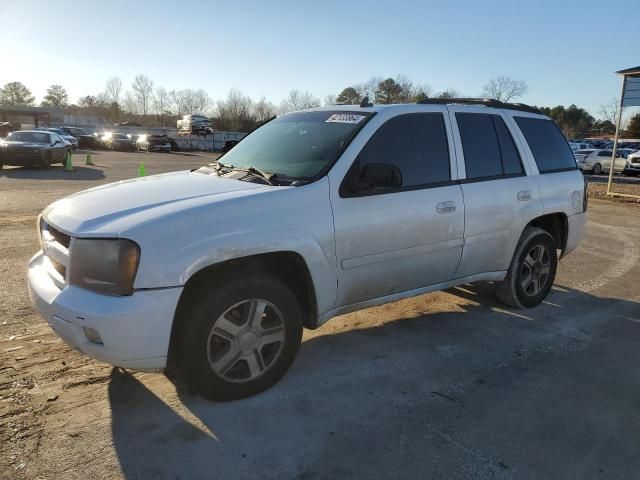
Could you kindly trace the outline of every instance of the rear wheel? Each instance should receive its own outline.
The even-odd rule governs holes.
[[[497,285],[496,294],[500,301],[510,306],[518,308],[532,307],[543,301],[553,285],[557,268],[557,247],[554,239],[547,231],[534,227],[528,227],[524,232],[517,246],[505,279]]]
[[[601,164],[597,163],[595,164],[594,164],[592,172],[595,175],[600,175],[602,172],[602,168]]]
[[[201,285],[186,293],[176,319],[177,323],[172,345],[172,350],[179,374],[193,390],[210,399],[217,400],[232,400],[254,395],[274,385],[287,371],[294,359],[300,345],[302,333],[302,313],[296,298],[288,288],[278,280],[266,274],[257,273],[250,276],[238,276],[216,285]]]

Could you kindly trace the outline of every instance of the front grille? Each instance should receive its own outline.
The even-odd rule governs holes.
[[[55,240],[66,248],[69,248],[70,242],[71,237],[61,232],[50,225],[48,225],[48,229],[49,233],[53,236]]]
[[[64,288],[66,277],[66,271],[69,265],[69,249],[71,242],[71,237],[49,224],[45,220],[41,220],[41,232],[43,252],[48,259],[51,266],[49,271],[49,275],[60,288]]]

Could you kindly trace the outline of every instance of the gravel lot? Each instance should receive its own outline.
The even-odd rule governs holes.
[[[140,160],[149,174],[194,167],[209,162],[212,155],[95,152],[95,167],[85,166],[82,154],[74,155],[75,173],[6,167],[0,173],[0,479],[168,478],[259,478],[263,479],[390,478],[636,478],[640,469],[640,309],[638,287],[640,280],[640,210],[636,204],[591,200],[586,238],[580,248],[562,261],[554,289],[545,303],[531,310],[509,310],[496,302],[489,284],[470,285],[341,316],[314,332],[306,332],[299,356],[288,375],[272,389],[251,399],[221,404],[194,397],[163,375],[125,372],[84,358],[57,339],[31,308],[25,285],[25,265],[37,247],[34,218],[48,203],[60,197],[91,186],[136,176]]]

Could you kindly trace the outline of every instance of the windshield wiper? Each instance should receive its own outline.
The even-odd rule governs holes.
[[[231,166],[231,169],[235,171],[245,171],[252,174],[256,175],[262,178],[267,181],[269,185],[278,185],[278,183],[273,181],[277,179],[277,174],[270,174],[263,171],[252,166],[245,168],[235,167]]]
[[[266,181],[270,185],[276,186],[280,184],[273,181],[277,179],[277,174],[270,174],[252,166],[248,167],[249,168],[236,167],[233,165],[228,165],[218,161],[213,162],[213,163],[219,176],[220,176],[221,170],[236,171],[242,171],[256,175],[260,177]]]

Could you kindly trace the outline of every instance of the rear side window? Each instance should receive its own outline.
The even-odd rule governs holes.
[[[523,171],[521,160],[510,133],[500,115],[467,113],[456,113],[456,120],[458,124],[463,149],[467,179],[495,178],[505,176],[522,175]]]
[[[390,164],[399,168],[402,175],[402,187],[414,187],[446,182],[450,181],[450,164],[447,137],[443,114],[439,113],[420,113],[401,115],[390,119],[377,130],[362,150],[359,156],[360,168],[368,164]]]
[[[540,173],[550,173],[559,171],[572,170],[577,168],[574,157],[565,137],[553,121],[544,119],[514,116],[514,118],[523,134],[532,152]]]

